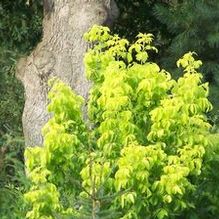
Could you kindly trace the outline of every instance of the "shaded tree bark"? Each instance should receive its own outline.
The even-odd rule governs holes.
[[[86,98],[88,94],[89,84],[84,75],[83,57],[88,45],[83,39],[83,35],[89,28],[95,24],[110,24],[118,15],[118,10],[114,1],[115,0],[44,0],[43,36],[42,40],[28,57],[21,59],[17,65],[17,76],[23,83],[25,90],[25,103],[22,120],[25,140],[25,145],[28,146],[42,145],[43,141],[41,134],[41,129],[48,119],[49,116],[46,110],[46,107],[48,103],[47,97],[48,87],[47,85],[48,79],[55,76],[67,83],[79,94]]]

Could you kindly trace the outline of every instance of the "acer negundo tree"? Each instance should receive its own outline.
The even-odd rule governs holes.
[[[44,142],[43,147],[27,148],[25,153],[28,176],[32,183],[32,188],[24,195],[30,207],[26,217],[31,219],[42,218],[131,218],[177,218],[189,211],[187,218],[198,217],[196,196],[203,196],[204,192],[197,195],[197,190],[200,185],[206,165],[205,159],[211,145],[210,130],[211,126],[208,122],[205,113],[211,110],[212,106],[208,99],[208,84],[201,81],[202,77],[198,70],[202,63],[194,58],[195,53],[189,52],[177,61],[177,66],[183,69],[184,75],[177,80],[172,79],[170,74],[155,63],[149,61],[149,53],[158,51],[152,44],[153,38],[151,34],[139,34],[133,44],[117,35],[111,35],[108,28],[95,25],[85,36],[86,41],[94,43],[94,47],[87,52],[84,59],[87,78],[92,82],[87,107],[87,119],[84,120],[83,110],[84,100],[58,79],[50,80],[50,86],[48,111],[53,115],[43,129]]]

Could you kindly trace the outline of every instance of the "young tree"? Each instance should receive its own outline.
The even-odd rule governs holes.
[[[17,65],[17,76],[23,83],[25,90],[25,104],[22,118],[25,141],[26,145],[42,145],[41,129],[49,117],[46,111],[48,86],[47,85],[48,79],[52,76],[57,76],[68,84],[80,94],[86,98],[88,90],[89,85],[84,76],[83,71],[84,71],[82,62],[84,53],[88,47],[88,44],[83,41],[82,36],[88,29],[90,27],[95,24],[109,24],[118,16],[118,10],[114,1],[115,0],[102,0],[98,1],[94,0],[86,0],[82,2],[81,0],[44,0],[43,36],[42,40],[28,57],[22,58]]]
[[[208,122],[205,113],[211,110],[212,106],[208,99],[208,83],[202,83],[202,75],[197,71],[203,62],[194,59],[194,53],[190,52],[186,54],[177,62],[177,66],[183,69],[184,75],[177,80],[172,79],[170,74],[156,64],[148,60],[148,53],[157,49],[152,46],[152,34],[139,34],[135,43],[131,45],[127,39],[122,39],[117,35],[111,35],[108,28],[95,26],[84,36],[88,41],[95,42],[95,46],[86,53],[85,58],[86,75],[93,85],[89,93],[88,110],[88,119],[84,122],[82,114],[83,98],[75,94],[70,87],[59,81],[53,80],[49,82],[52,86],[48,96],[50,100],[48,110],[54,114],[43,129],[44,147],[27,148],[25,153],[27,158],[26,164],[29,177],[32,182],[31,189],[24,195],[30,206],[26,217],[30,219],[43,218],[82,218],[112,218],[131,219],[136,218],[159,219],[169,218],[174,219],[179,217],[191,219],[198,218],[214,218],[208,209],[204,217],[196,210],[200,207],[197,203],[202,203],[202,208],[207,205],[212,208],[217,208],[218,195],[209,194],[210,182],[202,186],[206,176],[211,179],[210,166],[206,158],[211,144],[209,131],[211,126]],[[184,211],[189,213],[184,217]],[[205,204],[201,202],[204,198]]]

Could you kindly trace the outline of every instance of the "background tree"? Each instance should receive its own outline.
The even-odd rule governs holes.
[[[218,73],[219,71],[219,56],[218,52],[219,44],[219,16],[218,12],[219,8],[219,3],[217,0],[207,1],[183,0],[184,1],[176,0],[172,0],[165,3],[159,3],[154,6],[154,15],[165,27],[168,38],[166,38],[166,45],[162,49],[162,66],[166,67],[168,70],[175,69],[175,65],[176,59],[186,52],[189,51],[195,51],[203,61],[204,64],[201,69],[205,76],[205,80],[209,82],[211,87],[210,91],[211,95],[210,96],[215,106],[218,107],[219,87]]]
[[[72,86],[79,93],[86,98],[89,86],[83,74],[83,56],[88,46],[83,40],[83,34],[94,24],[101,24],[108,23],[118,16],[118,11],[115,2],[111,0],[107,0],[97,1],[93,0],[81,2],[80,0],[72,1],[68,0],[64,1],[60,0],[45,0],[44,5],[43,36],[42,40],[30,55],[20,60],[17,66],[17,75],[24,85],[25,91],[25,103],[23,115],[23,128],[26,145],[38,145],[42,144],[41,129],[47,120],[49,115],[46,113],[47,97],[47,86],[48,78],[57,76]]]
[[[14,136],[22,136],[21,117],[22,110],[23,106],[23,90],[20,82],[17,81],[15,77],[15,69],[16,59],[22,55],[28,53],[35,45],[38,41],[41,35],[41,24],[42,6],[39,2],[29,5],[26,4],[26,1],[20,0],[14,2],[3,0],[0,3],[0,42],[1,40],[0,49],[0,89],[1,95],[0,114],[1,118],[0,125],[0,139],[1,145],[7,144],[7,137],[5,134]]]

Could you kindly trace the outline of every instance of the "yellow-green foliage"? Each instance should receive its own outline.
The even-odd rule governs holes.
[[[184,68],[184,75],[176,81],[172,79],[169,73],[148,60],[150,52],[157,51],[152,45],[153,38],[152,34],[139,34],[135,43],[131,44],[125,39],[121,39],[116,35],[111,35],[107,27],[94,26],[85,36],[86,40],[94,43],[94,47],[87,52],[84,59],[87,77],[92,83],[88,104],[88,121],[84,122],[82,118],[82,98],[76,95],[69,87],[58,80],[53,80],[49,94],[50,103],[47,109],[52,113],[52,117],[43,129],[44,141],[44,147],[28,148],[25,152],[27,171],[33,185],[25,197],[32,207],[26,217],[31,219],[42,218],[56,218],[56,215],[74,215],[73,217],[83,218],[87,208],[86,203],[77,202],[77,197],[90,200],[92,204],[86,214],[87,218],[101,218],[103,212],[108,210],[118,212],[117,216],[107,217],[128,219],[139,218],[174,218],[184,210],[195,206],[191,198],[196,189],[196,181],[202,173],[203,159],[206,150],[209,144],[208,138],[210,125],[207,121],[205,113],[211,110],[212,106],[208,100],[208,85],[201,82],[202,77],[198,70],[202,63],[194,59],[194,53],[188,52],[177,62],[177,66]],[[66,193],[71,193],[75,198],[75,206],[64,206],[60,196]],[[75,180],[69,180],[70,175]]]

